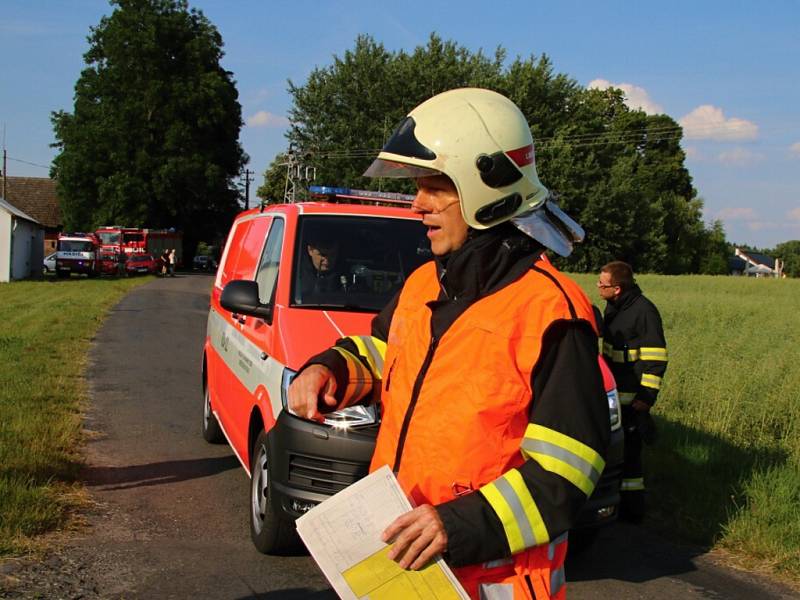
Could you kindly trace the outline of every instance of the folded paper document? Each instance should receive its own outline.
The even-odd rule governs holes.
[[[390,546],[380,540],[381,533],[394,519],[412,508],[391,470],[386,465],[315,507],[297,520],[297,530],[315,560],[339,596],[344,599],[389,600],[399,598],[403,599],[466,600],[468,596],[444,561],[440,558],[418,571],[403,570],[387,556]]]

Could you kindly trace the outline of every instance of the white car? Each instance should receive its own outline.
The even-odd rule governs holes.
[[[46,273],[50,273],[55,272],[56,268],[56,252],[53,252],[44,258],[43,265],[43,271]]]

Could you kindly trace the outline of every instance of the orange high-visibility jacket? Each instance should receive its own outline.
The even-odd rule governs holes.
[[[462,492],[473,490],[483,495],[501,520],[513,557],[509,559],[454,570],[471,596],[509,598],[512,588],[514,598],[565,598],[563,563],[566,552],[566,534],[553,540],[517,468],[529,459],[537,460],[545,469],[558,473],[589,495],[603,468],[605,462],[595,450],[552,429],[530,423],[529,415],[533,394],[530,378],[541,352],[544,333],[557,320],[583,319],[595,325],[591,304],[575,282],[557,272],[547,261],[540,261],[520,279],[480,299],[464,311],[438,340],[431,338],[430,311],[426,303],[437,299],[440,289],[434,262],[422,266],[405,283],[392,318],[385,354],[381,395],[384,410],[371,469],[387,464],[394,470],[403,489],[418,503],[437,505],[453,499]]]

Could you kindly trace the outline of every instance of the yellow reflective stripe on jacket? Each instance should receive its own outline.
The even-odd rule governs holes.
[[[626,478],[622,480],[620,488],[621,491],[638,491],[645,490],[644,480],[641,476],[637,478]]]
[[[639,350],[634,348],[628,349],[627,352],[627,362],[626,359],[626,351],[614,349],[611,343],[605,342],[603,345],[603,354],[612,360],[612,362],[617,363],[633,362],[639,359]]]
[[[374,378],[380,380],[382,375],[386,350],[386,343],[379,339],[371,336],[349,336],[348,338],[356,345],[360,353],[368,362]]]
[[[668,360],[667,349],[663,347],[641,347],[639,350],[639,360],[662,361],[666,362]]]
[[[345,349],[337,346],[332,347],[343,356],[346,362],[348,371],[348,383],[343,395],[342,407],[347,407],[357,402],[367,395],[372,388],[373,378],[367,369],[357,357]]]
[[[552,429],[537,424],[529,424],[521,444],[523,454],[539,463],[544,469],[565,478],[585,493],[587,497],[590,496],[605,466],[605,461],[596,451],[581,442]]]
[[[661,386],[662,378],[658,376],[651,374],[646,373],[642,375],[641,382],[641,386],[648,387],[654,389],[659,390]]]
[[[620,404],[625,405],[630,405],[636,397],[636,392],[618,392],[619,400],[620,400]]]
[[[549,542],[549,535],[536,504],[529,492],[524,480],[518,470],[512,469],[494,481],[484,486],[479,490],[489,503],[502,523],[507,539],[511,553],[516,553],[531,547]]]

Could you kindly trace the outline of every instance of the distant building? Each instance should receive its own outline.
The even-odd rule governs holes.
[[[0,282],[7,282],[15,280],[41,276],[43,265],[43,248],[44,230],[40,223],[0,197]]]
[[[16,208],[37,221],[44,228],[44,236],[43,251],[45,256],[56,250],[57,234],[63,230],[63,224],[59,199],[57,195],[55,180],[49,178],[33,177],[20,177],[8,176],[4,182],[0,175],[0,197],[4,196],[2,190],[5,189],[5,200]]]
[[[783,276],[783,262],[779,259],[774,259],[764,254],[735,248],[735,255],[729,259],[729,267],[731,275],[738,275],[756,277],[768,277],[779,278]]]

